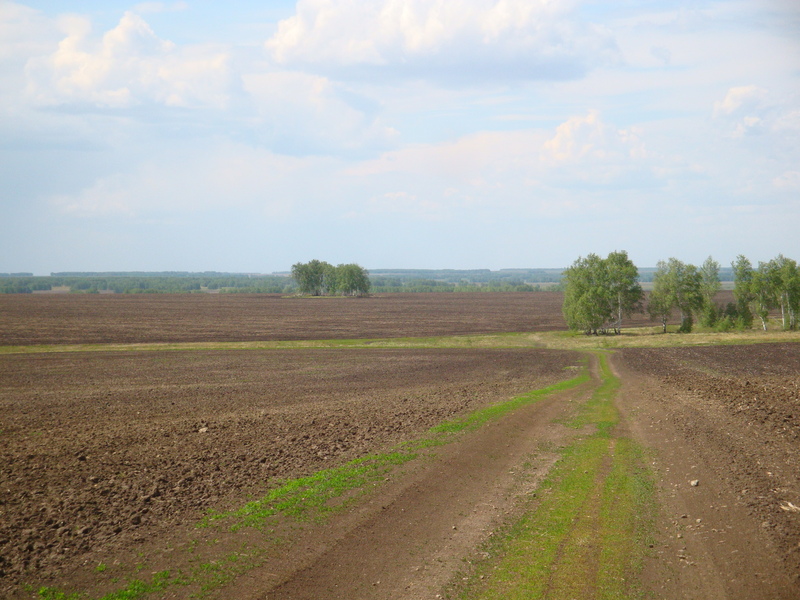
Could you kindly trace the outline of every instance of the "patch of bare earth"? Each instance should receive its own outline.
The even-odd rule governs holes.
[[[625,349],[614,355],[613,363],[624,381],[619,397],[626,421],[637,439],[654,450],[654,467],[658,476],[658,495],[662,508],[657,543],[645,571],[647,585],[655,598],[762,599],[795,599],[800,597],[800,511],[792,507],[800,507],[800,344],[771,344],[767,345],[660,349]]]

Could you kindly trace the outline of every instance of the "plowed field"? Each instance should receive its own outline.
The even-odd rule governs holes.
[[[239,504],[264,489],[274,477],[300,477],[412,438],[441,421],[567,377],[565,367],[575,364],[576,353],[538,350],[465,352],[448,350],[372,351],[212,351],[11,355],[0,358],[0,508],[0,570],[5,592],[25,574],[43,581],[88,562],[102,562],[117,549],[127,548],[155,536],[165,536],[181,524],[197,522],[207,508]]]
[[[39,585],[90,591],[93,598],[182,563],[187,574],[227,573],[204,593],[196,583],[178,583],[151,597],[274,598],[433,598],[455,593],[464,565],[485,560],[482,544],[534,500],[560,449],[585,432],[564,426],[590,398],[598,377],[595,355],[562,350],[532,349],[348,349],[263,350],[201,349],[0,354],[0,597],[36,599]],[[800,585],[800,343],[621,349],[610,354],[610,364],[622,382],[614,402],[622,415],[613,436],[634,439],[646,449],[656,482],[657,518],[638,586],[647,597],[677,599],[795,600]],[[0,345],[375,338],[561,329],[559,294],[414,295],[353,300],[212,296],[0,296]],[[278,481],[301,477],[423,437],[436,424],[569,378],[588,361],[594,382],[525,406],[392,474],[365,498],[327,521],[300,525],[288,520],[273,531],[228,538],[219,529],[203,538],[195,528],[208,509],[227,511],[268,492]],[[220,564],[255,544],[253,535],[274,536],[278,545],[241,571]],[[576,547],[587,553],[602,553],[583,524]],[[209,555],[192,562],[198,538]]]
[[[565,328],[561,310],[563,295],[557,291],[532,293],[396,294],[363,298],[290,298],[269,295],[205,294],[163,295],[104,295],[66,294],[36,295],[0,295],[0,345],[101,343],[301,340],[432,336],[556,330]],[[630,324],[651,324],[640,314],[631,319]]]

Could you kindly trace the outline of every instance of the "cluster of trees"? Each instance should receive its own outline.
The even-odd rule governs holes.
[[[664,333],[675,310],[680,316],[679,332],[691,332],[696,318],[704,327],[726,330],[733,328],[749,329],[757,315],[765,331],[771,311],[780,309],[782,328],[789,330],[797,329],[800,309],[800,266],[792,259],[780,255],[771,261],[759,263],[756,269],[746,257],[740,255],[732,264],[735,302],[724,306],[715,302],[715,297],[721,289],[720,264],[709,256],[700,267],[672,258],[659,262],[652,278],[652,289],[647,298],[647,311],[652,319],[661,323]],[[605,260],[593,254],[578,259],[563,275],[564,300],[563,312],[569,328],[595,334],[612,330],[619,334],[623,317],[643,309],[644,292],[639,284],[638,270],[624,252],[612,252]]]
[[[611,252],[605,259],[593,254],[577,259],[573,265],[563,273],[564,293],[563,314],[570,329],[581,330],[589,334],[605,333],[610,330],[620,333],[623,317],[641,309],[644,293],[638,281],[638,270],[625,251]]]
[[[329,295],[362,296],[369,295],[371,284],[367,270],[356,264],[341,264],[335,267],[327,262],[314,259],[306,263],[297,263],[292,266],[291,275],[297,284],[300,293],[314,296]]]
[[[767,327],[767,321],[770,311],[779,308],[781,312],[781,321],[784,329],[797,329],[800,309],[800,267],[795,260],[785,257],[781,255],[767,262],[760,262],[756,269],[747,258],[740,255],[733,264],[735,286],[734,291],[738,311],[752,322],[754,314],[760,318],[764,331]]]
[[[709,327],[714,326],[721,311],[714,302],[714,297],[721,288],[719,276],[720,266],[710,255],[699,269],[694,265],[685,263],[672,257],[667,261],[659,261],[653,281],[653,289],[649,296],[648,311],[652,319],[660,321],[665,332],[673,311],[677,309],[680,314],[679,332],[688,332],[692,330],[695,315],[702,315],[702,324]]]

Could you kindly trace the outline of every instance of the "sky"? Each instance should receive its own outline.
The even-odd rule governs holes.
[[[312,259],[383,268],[489,269],[568,266],[581,256],[624,250],[640,268],[671,257],[699,265],[710,255],[725,266],[742,253],[755,264],[782,254],[800,260],[800,4],[794,0],[357,0],[124,2],[119,0],[0,2],[0,272],[125,271],[209,271],[273,273]]]

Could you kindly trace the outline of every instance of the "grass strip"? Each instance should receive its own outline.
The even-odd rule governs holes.
[[[571,389],[589,381],[590,377],[588,370],[583,368],[576,377],[556,383],[548,387],[526,393],[508,401],[496,404],[476,411],[462,418],[446,421],[432,428],[430,432],[435,434],[460,432],[465,430],[470,431],[477,429],[489,421],[495,420],[528,404],[542,399],[554,393]]]
[[[640,572],[654,523],[654,484],[642,450],[629,439],[614,436],[613,429],[619,418],[612,402],[620,382],[611,373],[605,354],[598,353],[601,381],[581,413],[570,425],[574,427],[595,426],[594,432],[568,446],[522,517],[494,540],[486,550],[494,557],[477,566],[468,583],[456,590],[462,600],[491,599],[562,599],[582,597],[620,599],[641,597],[635,574]]]
[[[146,595],[163,591],[168,587],[185,582],[180,576],[172,577],[170,571],[163,571],[154,574],[149,583],[141,580],[133,580],[123,589],[102,596],[99,600],[138,600]],[[41,600],[80,600],[88,596],[79,592],[68,594],[56,588],[44,587],[38,590],[38,595]]]
[[[197,527],[207,527],[219,520],[233,520],[229,530],[234,532],[244,527],[262,528],[269,517],[281,514],[303,521],[312,514],[320,516],[332,511],[341,509],[342,505],[335,505],[330,502],[355,489],[359,489],[382,478],[394,467],[414,459],[417,455],[413,453],[393,452],[385,455],[373,455],[353,460],[342,466],[321,471],[306,477],[290,480],[276,488],[260,499],[249,502],[239,509],[226,512],[212,512],[199,523]]]
[[[591,350],[633,347],[671,347],[792,342],[800,342],[800,331],[756,330],[740,332],[701,332],[685,334],[661,334],[658,328],[644,327],[625,329],[621,335],[589,336],[575,332],[519,332],[454,336],[390,338],[380,339],[338,339],[282,341],[148,343],[73,344],[0,345],[0,356],[19,354],[75,352],[199,351],[206,350],[278,350],[301,349],[416,349],[443,348],[482,349],[533,348],[572,350]]]

